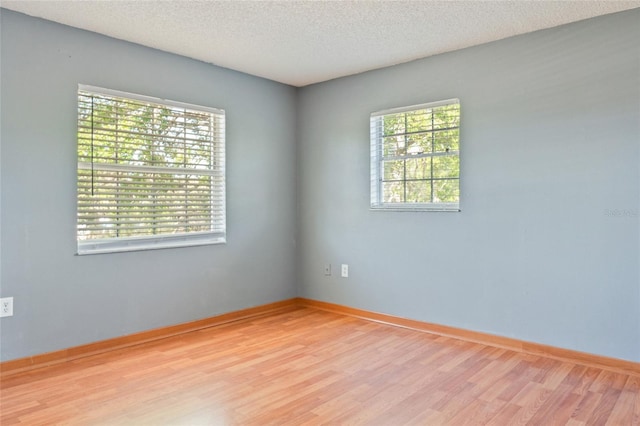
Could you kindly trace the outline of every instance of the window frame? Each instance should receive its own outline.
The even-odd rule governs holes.
[[[226,243],[226,171],[225,167],[226,129],[226,118],[224,109],[208,107],[104,88],[79,83],[77,93],[77,116],[76,157],[77,161],[76,178],[76,229],[77,255],[86,255],[146,250],[221,244]],[[80,99],[83,94],[108,97],[146,103],[155,108],[184,109],[185,116],[188,111],[210,115],[212,130],[210,141],[212,164],[203,169],[177,167],[102,163],[97,168],[95,160],[90,163],[92,176],[95,170],[106,171],[110,170],[153,175],[161,174],[177,176],[189,175],[212,176],[209,184],[210,204],[206,209],[210,217],[210,226],[208,231],[190,231],[179,233],[163,233],[155,235],[145,235],[91,239],[81,239],[80,200],[81,170],[88,170],[86,161],[80,161],[80,113],[81,103]],[[93,135],[90,141],[93,147]],[[114,147],[120,142],[113,142]],[[142,218],[147,220],[149,215]]]
[[[384,167],[383,142],[384,136],[378,123],[386,116],[417,111],[424,109],[432,109],[457,104],[460,109],[460,100],[456,98],[444,100],[383,110],[371,113],[370,120],[370,206],[371,211],[421,211],[444,212],[460,212],[460,186],[461,180],[460,145],[460,120],[458,124],[458,150],[454,152],[458,159],[458,201],[454,203],[448,202],[383,202]],[[410,154],[396,156],[395,159],[430,158],[445,155],[436,153],[422,154],[418,157]],[[406,184],[406,177],[402,181]],[[433,181],[433,170],[431,176]],[[459,109],[459,119],[461,114]]]

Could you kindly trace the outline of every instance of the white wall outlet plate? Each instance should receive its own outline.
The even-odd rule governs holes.
[[[0,301],[0,317],[4,317],[13,316],[13,297],[7,297],[5,298],[1,298]]]
[[[345,278],[349,276],[349,269],[348,264],[342,264],[341,267],[341,277],[343,277]]]

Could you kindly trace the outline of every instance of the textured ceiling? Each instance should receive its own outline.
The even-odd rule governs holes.
[[[640,7],[640,1],[387,1],[383,0],[305,1],[125,0],[47,0],[0,0],[0,5],[5,8],[159,49],[296,86],[301,86],[412,60],[587,18],[633,8]]]

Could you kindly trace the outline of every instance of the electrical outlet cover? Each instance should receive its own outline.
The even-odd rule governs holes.
[[[349,271],[348,264],[342,264],[341,267],[341,276],[345,278],[347,278],[349,275]]]
[[[4,317],[13,316],[13,297],[7,297],[5,298],[1,298],[0,301],[0,317]]]

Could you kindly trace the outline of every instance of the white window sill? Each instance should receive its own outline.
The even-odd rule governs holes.
[[[222,233],[201,233],[197,234],[192,234],[172,235],[157,237],[139,237],[115,239],[93,240],[78,241],[77,255],[87,255],[125,252],[151,250],[173,248],[220,244],[226,243],[226,234]]]
[[[460,212],[461,210],[458,203],[421,204],[417,203],[413,204],[409,203],[385,203],[387,204],[375,205],[370,206],[370,211],[387,211],[410,212]]]

